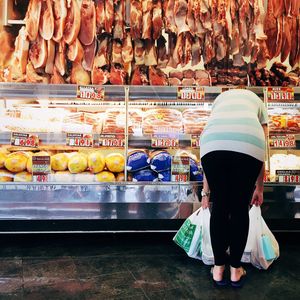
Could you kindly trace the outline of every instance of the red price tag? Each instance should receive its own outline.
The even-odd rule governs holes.
[[[99,100],[104,101],[105,91],[104,87],[90,86],[86,86],[80,85],[78,86],[77,87],[77,98],[81,99],[92,100]]]
[[[294,88],[292,87],[268,87],[266,91],[267,95],[267,101],[271,102],[274,101],[278,102],[283,101],[293,101],[294,99]]]
[[[93,135],[89,134],[70,133],[67,133],[66,138],[66,145],[70,146],[81,147],[93,147]]]
[[[200,148],[200,135],[191,135],[191,148]]]
[[[277,182],[284,183],[299,183],[300,181],[300,170],[276,170],[276,174]]]
[[[151,146],[154,148],[178,148],[179,144],[179,139],[177,138],[172,138],[156,136],[153,136],[151,140]]]
[[[296,146],[296,142],[295,135],[278,135],[274,136],[270,136],[270,147],[273,148],[295,148]]]
[[[38,136],[34,134],[20,133],[16,132],[12,132],[11,137],[11,145],[16,146],[26,147],[30,147],[35,148],[39,146],[39,138]]]
[[[116,148],[125,146],[125,137],[124,135],[110,134],[101,134],[99,138],[99,146],[106,147],[116,147]]]
[[[205,92],[203,87],[178,87],[177,92],[177,96],[178,100],[203,100],[205,97]]]

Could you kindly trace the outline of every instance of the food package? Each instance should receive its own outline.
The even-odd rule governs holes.
[[[105,163],[108,170],[115,173],[123,172],[125,167],[125,159],[123,155],[119,153],[111,153],[105,157]]]
[[[39,151],[41,152],[33,153],[26,153],[28,156],[29,157],[27,161],[26,167],[28,172],[31,173],[32,173],[32,156],[49,156],[49,153],[45,151]]]
[[[14,182],[31,182],[32,180],[32,174],[26,171],[21,171],[23,172],[16,173],[14,176]]]
[[[151,153],[149,158],[148,160],[151,169],[157,172],[159,172],[171,169],[171,164],[172,158],[170,154],[166,151],[155,151]]]
[[[5,161],[7,157],[7,154],[3,152],[0,152],[0,168],[3,168],[4,166]]]
[[[23,152],[20,151],[9,154],[7,157],[4,164],[6,169],[11,172],[15,172],[13,173],[24,171],[26,168],[27,163],[29,156],[24,152]]]
[[[112,109],[107,109],[104,115],[102,132],[103,134],[120,133],[124,133],[124,129],[126,124],[126,116],[125,111],[119,108],[120,109],[116,108]]]
[[[61,122],[67,117],[69,113],[68,110],[61,108],[42,108],[23,107],[20,111],[20,118],[22,119],[33,120],[37,120],[45,122]]]
[[[132,172],[149,167],[148,156],[146,152],[142,150],[134,150],[130,152],[127,159],[127,170],[131,172]]]
[[[149,169],[145,169],[137,171],[132,174],[132,181],[135,182],[147,181],[151,182],[159,180],[158,179],[158,174],[155,172]]]
[[[81,153],[77,153],[70,155],[70,156],[68,164],[68,169],[71,173],[75,174],[80,173],[86,170],[88,165],[88,161],[86,155],[85,155]]]
[[[115,178],[114,174],[108,171],[105,171],[101,172],[95,175],[95,180],[99,182],[115,182],[116,178]]]
[[[134,109],[130,108],[128,112],[128,133],[138,135],[142,133],[142,127],[143,113],[141,109]]]
[[[188,109],[184,110],[182,114],[183,116],[183,127],[184,133],[189,134],[200,134],[203,130],[206,124],[209,115],[209,111],[203,111],[203,109],[198,109],[194,108],[192,109]]]
[[[105,166],[105,161],[104,157],[101,152],[97,151],[93,152],[88,155],[88,166],[91,173],[98,173],[104,170]]]
[[[275,182],[276,178],[276,170],[300,170],[300,157],[293,154],[283,154],[275,153],[277,154],[273,154],[270,158],[270,180]]]
[[[170,182],[171,180],[171,170],[164,170],[166,171],[162,171],[158,173],[158,175],[159,181],[166,182]]]
[[[14,176],[15,175],[10,172],[4,169],[0,169],[0,182],[9,182],[13,181]]]
[[[51,169],[55,171],[63,171],[67,170],[68,166],[69,157],[68,156],[66,153],[59,153],[52,156],[51,157]]]
[[[182,115],[180,111],[175,109],[160,108],[156,109],[151,109],[145,112],[143,119],[143,131],[145,134],[162,133],[166,132],[169,133],[177,133],[182,132]]]

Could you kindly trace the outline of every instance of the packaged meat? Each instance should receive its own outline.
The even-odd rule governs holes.
[[[166,171],[162,171],[158,173],[158,175],[159,181],[166,182],[170,182],[171,180],[171,170],[164,170]]]
[[[125,165],[125,160],[123,155],[119,153],[110,153],[112,154],[108,154],[105,158],[105,163],[108,170],[114,173],[119,173],[124,171]]]
[[[11,172],[20,172],[25,170],[29,156],[24,152],[18,151],[19,152],[15,152],[8,155],[7,156],[5,160],[4,165],[7,170]]]
[[[155,172],[149,169],[145,169],[137,171],[132,174],[132,181],[135,182],[147,181],[151,182],[159,180],[158,179],[158,174]]]
[[[88,155],[88,167],[90,172],[93,173],[98,173],[104,170],[105,164],[105,159],[101,152],[100,151],[97,151],[93,152]]]
[[[80,173],[86,170],[88,166],[88,161],[86,155],[79,153],[75,153],[71,155],[70,155],[68,163],[68,168],[70,172],[74,174],[79,173]]]
[[[106,134],[115,133],[124,133],[124,130],[126,122],[126,116],[124,110],[119,109],[115,108],[116,109],[107,109],[104,115],[103,120],[103,128],[102,133]]]
[[[134,150],[130,152],[127,158],[127,169],[129,172],[133,172],[149,167],[148,156],[146,152],[142,150]]]
[[[158,172],[169,170],[171,169],[171,164],[172,158],[170,154],[166,151],[156,151],[151,153],[149,158],[148,161],[150,165],[150,168],[155,171]]]
[[[65,153],[59,153],[52,156],[51,157],[51,169],[55,171],[63,171],[67,170],[68,166],[69,156]]]
[[[95,175],[95,180],[99,182],[115,182],[116,179],[115,178],[114,174],[108,171],[105,171],[101,172]]]
[[[207,120],[209,116],[209,111],[205,111],[202,109],[192,108],[194,109],[187,109],[182,112],[183,120],[183,129],[184,133],[189,134],[200,134],[204,128],[206,124]]]

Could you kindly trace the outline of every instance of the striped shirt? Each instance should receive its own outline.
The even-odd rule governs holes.
[[[206,154],[213,151],[225,150],[243,153],[251,156],[261,161],[265,161],[265,137],[263,129],[261,125],[268,123],[267,111],[262,100],[254,93],[248,90],[234,89],[222,93],[214,101],[210,117],[200,137],[200,156],[202,158]]]

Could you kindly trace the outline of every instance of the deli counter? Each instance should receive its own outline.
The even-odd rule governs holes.
[[[48,85],[1,83],[0,88],[1,107],[0,120],[0,167],[0,220],[1,232],[44,232],[173,231],[198,207],[203,176],[199,156],[199,137],[209,115],[213,101],[226,87],[185,88],[165,87]],[[293,88],[294,101],[267,101],[268,94],[277,93],[277,89],[250,88],[268,105],[270,128],[266,160],[265,201],[262,208],[264,216],[273,230],[292,231],[299,229],[300,165],[299,122],[300,88]],[[91,91],[102,94],[102,99],[89,99],[80,96],[81,92]],[[199,99],[185,99],[189,93]]]

